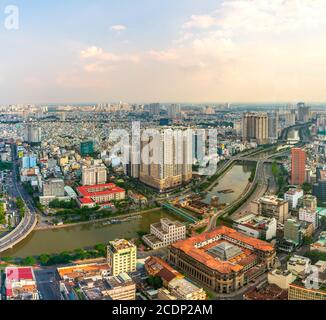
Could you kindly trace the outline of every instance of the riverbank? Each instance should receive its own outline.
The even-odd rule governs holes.
[[[158,208],[150,209],[143,211],[135,212],[117,216],[110,217],[99,219],[88,221],[74,223],[59,225],[55,225],[41,226],[43,225],[36,226],[35,231],[53,230],[58,229],[69,228],[77,226],[87,225],[107,222],[113,219],[123,219],[136,216],[145,214],[151,212],[159,211],[163,209],[159,206]]]

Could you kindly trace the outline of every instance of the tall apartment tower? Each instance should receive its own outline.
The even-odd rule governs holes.
[[[270,143],[276,143],[279,135],[279,117],[277,112],[273,112],[268,114],[268,138]]]
[[[168,118],[173,119],[177,118],[178,116],[181,112],[181,108],[179,104],[172,104],[167,107],[168,114]]]
[[[107,170],[104,164],[100,165],[82,166],[82,185],[86,186],[95,185],[105,184],[107,181]]]
[[[188,182],[192,179],[192,132],[189,130],[184,131],[180,130],[174,131],[170,129],[155,134],[149,135],[143,135],[141,139],[141,151],[142,153],[140,169],[140,181],[162,192],[169,189],[176,187]]]
[[[149,105],[149,110],[151,115],[155,116],[159,116],[160,115],[160,111],[161,107],[159,103],[153,103]]]
[[[42,138],[42,135],[41,128],[32,124],[33,123],[29,123],[26,128],[25,131],[25,141],[27,141],[29,143],[40,143]]]
[[[303,102],[299,102],[301,103],[298,103],[298,120],[301,122],[309,122],[311,118],[311,109],[308,105],[307,107]]]
[[[305,180],[305,174],[306,156],[306,152],[299,148],[292,148],[291,152],[292,156],[292,161],[291,180],[291,184],[296,185],[300,185],[304,184]]]
[[[243,139],[249,141],[253,140],[257,142],[259,144],[266,144],[268,141],[268,117],[267,113],[245,113],[243,116]]]

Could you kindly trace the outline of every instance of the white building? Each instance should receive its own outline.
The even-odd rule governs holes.
[[[186,238],[186,226],[178,221],[173,222],[168,219],[163,218],[157,223],[151,224],[150,230],[150,234],[143,236],[143,239],[146,244],[153,249],[158,249],[164,247],[166,247],[171,244],[179,240],[182,240]]]
[[[294,275],[301,275],[301,276],[309,272],[311,268],[311,260],[308,258],[302,256],[294,255],[294,256],[290,258],[287,264],[287,270],[291,271]]]
[[[299,199],[303,197],[304,195],[304,194],[303,190],[294,188],[289,190],[284,194],[284,200],[289,202],[289,205],[290,209],[295,209],[297,208]]]
[[[250,214],[236,221],[236,225],[234,227],[236,230],[248,236],[253,237],[259,239],[270,240],[276,237],[277,225],[277,220],[274,218],[269,218],[261,216],[257,216],[253,214]]]
[[[299,211],[299,220],[301,221],[305,221],[313,224],[315,230],[316,229],[317,229],[319,225],[319,218],[318,214],[316,210],[312,210],[307,208],[300,208]]]
[[[203,288],[200,288],[183,278],[174,278],[173,280],[169,282],[168,287],[169,290],[173,296],[177,297],[178,300],[206,300],[206,293]]]
[[[284,290],[288,290],[289,289],[289,285],[294,281],[295,281],[296,277],[291,271],[287,270],[283,271],[276,269],[268,273],[268,283],[277,285],[278,287]]]

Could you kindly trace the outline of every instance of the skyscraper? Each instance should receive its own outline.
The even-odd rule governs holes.
[[[311,108],[305,105],[305,104],[301,102],[299,103],[298,104],[298,121],[303,122],[309,122],[311,118]]]
[[[257,142],[259,144],[266,144],[268,141],[268,118],[267,113],[245,113],[243,116],[243,123],[242,127],[243,133],[243,139],[247,141],[251,141],[253,140]]]
[[[154,104],[150,104],[149,107],[150,114],[154,116],[159,116],[160,114],[160,109],[161,107],[159,103],[152,103]]]
[[[31,123],[29,123],[26,128],[25,131],[25,141],[27,141],[29,143],[40,143],[42,138],[41,129],[41,128]]]
[[[180,114],[181,112],[181,108],[179,104],[172,104],[167,107],[168,114],[168,118],[172,119],[176,119]]]
[[[158,133],[142,135],[141,144],[142,155],[140,169],[140,180],[146,184],[160,191],[164,191],[181,185],[191,180],[192,176],[192,132],[189,130],[184,131],[180,130],[174,131],[169,129]]]
[[[300,185],[304,184],[305,180],[305,171],[306,159],[306,155],[305,151],[299,148],[292,148],[291,152],[292,154],[292,164],[291,179],[291,183],[294,185]]]
[[[274,143],[277,142],[279,131],[279,123],[278,114],[277,112],[273,112],[268,114],[268,138],[270,143]]]

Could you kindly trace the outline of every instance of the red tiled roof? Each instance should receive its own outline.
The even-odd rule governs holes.
[[[98,196],[124,192],[126,191],[112,183],[108,184],[99,185],[85,186],[77,187],[77,191],[84,197]],[[92,190],[97,190],[96,189],[100,191],[94,191]]]
[[[229,261],[221,261],[216,259],[207,252],[207,246],[200,249],[195,247],[195,245],[209,240],[218,236],[223,235],[235,240],[240,241],[246,244],[251,246],[255,249],[263,251],[273,251],[274,247],[270,244],[261,240],[245,236],[241,234],[235,230],[224,226],[221,226],[211,232],[204,233],[185,240],[181,240],[173,244],[172,243],[172,247],[179,249],[199,262],[207,266],[212,269],[216,270],[221,273],[239,272],[243,269],[243,265],[236,263],[232,263]],[[243,258],[244,266],[248,262]],[[213,242],[216,244],[220,241],[217,240]],[[250,254],[249,252],[245,252],[246,255]],[[253,255],[251,259],[253,259]]]
[[[91,198],[80,198],[78,199],[80,203],[85,204],[95,203],[94,202]]]

